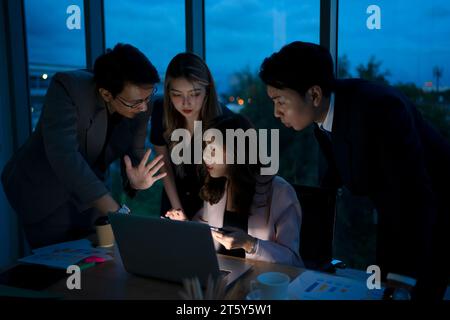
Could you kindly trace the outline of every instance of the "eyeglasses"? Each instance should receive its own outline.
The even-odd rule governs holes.
[[[134,109],[144,103],[148,103],[150,101],[157,91],[157,87],[154,87],[152,92],[148,97],[144,99],[136,100],[135,103],[131,104],[127,103],[129,102],[123,98],[119,96],[116,97],[124,106],[129,108]]]

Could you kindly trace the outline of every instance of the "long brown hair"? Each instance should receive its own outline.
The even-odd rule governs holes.
[[[245,139],[245,149],[246,155],[244,164],[237,164],[237,143],[234,143],[234,164],[227,164],[228,175],[228,179],[224,177],[216,178],[211,177],[203,165],[201,168],[201,173],[204,177],[204,184],[200,191],[200,197],[211,204],[217,204],[223,196],[227,185],[227,180],[230,187],[232,206],[240,214],[250,215],[250,211],[257,188],[256,187],[263,187],[263,194],[267,194],[271,186],[273,177],[268,177],[264,183],[260,178],[260,174],[261,164],[258,160],[256,164],[249,164],[249,157],[250,143],[249,139]],[[223,115],[216,118],[209,122],[205,130],[213,128],[219,130],[225,138],[227,129],[241,129],[245,131],[249,129],[254,129],[253,124],[244,116],[237,114],[227,115]],[[266,203],[258,206],[264,206],[268,203]]]
[[[176,143],[171,141],[170,136],[175,129],[186,127],[185,119],[175,108],[170,99],[170,87],[172,79],[180,78],[184,78],[191,82],[196,81],[205,86],[206,90],[206,94],[200,114],[200,120],[206,122],[216,117],[221,114],[221,110],[217,95],[214,81],[210,71],[207,65],[200,57],[195,54],[186,52],[178,54],[171,60],[166,71],[164,86],[164,100],[163,104],[164,108],[164,137],[168,144],[171,150]]]

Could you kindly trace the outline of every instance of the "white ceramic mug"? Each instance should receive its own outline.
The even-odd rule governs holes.
[[[258,295],[259,299],[264,300],[286,300],[288,297],[288,287],[290,280],[289,276],[283,273],[277,272],[266,272],[268,273],[263,273],[257,276],[257,278],[251,282],[251,289],[253,292],[258,291]]]

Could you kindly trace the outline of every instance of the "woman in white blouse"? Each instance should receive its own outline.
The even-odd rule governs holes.
[[[260,176],[261,164],[249,164],[249,139],[245,139],[246,164],[237,164],[237,143],[234,143],[234,164],[226,164],[226,146],[218,141],[209,141],[204,152],[204,162],[202,169],[205,175],[205,181],[199,195],[204,201],[203,208],[191,219],[210,224],[210,226],[223,229],[212,232],[217,252],[221,253],[253,259],[302,267],[303,263],[299,253],[299,248],[301,221],[301,208],[294,189],[289,183],[279,176]],[[215,129],[221,132],[223,137],[226,137],[226,129],[241,129],[246,131],[255,127],[242,115],[218,116],[209,124],[207,129]],[[165,216],[175,220],[188,220],[181,210],[171,210]],[[223,158],[222,164],[213,162],[207,155],[212,155],[214,159]]]

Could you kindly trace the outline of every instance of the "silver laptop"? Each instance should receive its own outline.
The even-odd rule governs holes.
[[[181,282],[186,278],[198,277],[202,286],[206,285],[209,275],[215,278],[221,275],[225,276],[227,288],[252,267],[251,265],[242,261],[224,258],[216,254],[209,225],[196,222],[174,221],[166,219],[118,214],[110,214],[109,218],[120,254],[126,271],[140,276],[157,278],[175,282]]]

